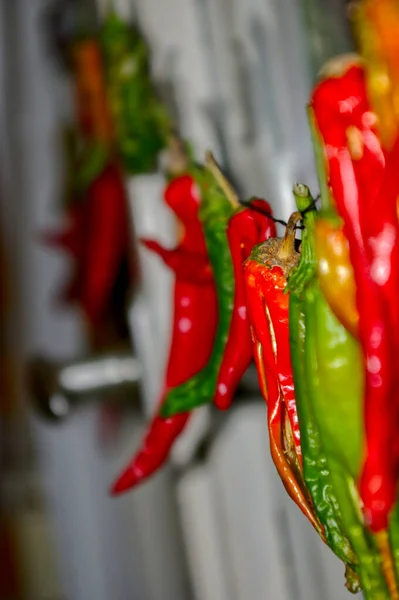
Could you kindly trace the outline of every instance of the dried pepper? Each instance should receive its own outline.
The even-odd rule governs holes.
[[[289,494],[308,518],[320,535],[324,538],[323,528],[314,511],[311,499],[303,478],[302,469],[302,453],[300,443],[300,435],[295,401],[293,377],[290,354],[288,321],[289,317],[289,293],[286,293],[287,277],[290,271],[298,264],[299,256],[294,247],[295,235],[295,224],[301,215],[297,213],[291,217],[284,238],[273,238],[254,248],[244,265],[248,314],[251,327],[254,357],[258,372],[260,387],[268,407],[268,424],[271,453],[278,472]]]

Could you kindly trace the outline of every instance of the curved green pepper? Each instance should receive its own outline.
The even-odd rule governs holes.
[[[194,170],[193,175],[200,188],[202,198],[199,210],[199,217],[202,223],[209,259],[213,270],[219,309],[218,323],[212,352],[206,367],[192,378],[183,384],[169,391],[161,411],[162,417],[168,417],[174,414],[186,411],[211,401],[215,393],[219,371],[228,337],[233,310],[234,294],[234,275],[232,259],[226,233],[228,222],[234,211],[233,206],[210,174],[198,168]]]
[[[358,560],[343,529],[339,505],[332,486],[330,471],[310,401],[305,368],[305,350],[306,328],[305,310],[307,286],[312,284],[316,271],[315,255],[312,240],[315,218],[315,210],[307,211],[313,202],[308,187],[301,185],[295,185],[294,190],[298,210],[304,213],[305,229],[302,236],[300,264],[291,275],[288,282],[288,288],[290,292],[289,317],[291,358],[294,377],[296,402],[301,438],[304,478],[312,498],[315,511],[324,527],[326,540],[329,546],[340,559],[352,566],[351,578],[347,578],[349,589],[355,589],[356,573],[352,573]]]
[[[306,334],[305,339],[305,372],[309,401],[329,467],[334,493],[338,501],[344,530],[359,561],[359,573],[366,598],[375,600],[386,599],[389,595],[382,567],[382,560],[377,547],[376,540],[366,529],[361,512],[356,483],[361,464],[363,441],[363,397],[364,375],[363,360],[359,344],[337,319],[331,310],[320,289],[316,276],[306,289],[304,310]]]

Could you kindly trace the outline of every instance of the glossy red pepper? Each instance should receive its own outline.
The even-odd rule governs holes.
[[[323,538],[323,529],[314,513],[310,497],[306,489],[301,471],[302,457],[290,354],[288,321],[289,315],[289,293],[285,293],[288,273],[298,263],[298,254],[294,251],[295,221],[300,217],[297,213],[290,221],[284,239],[274,238],[255,248],[244,265],[247,305],[253,343],[253,351],[258,373],[261,390],[268,407],[268,425],[272,458],[287,491]]]
[[[252,361],[252,343],[247,313],[243,264],[250,254],[254,246],[276,235],[275,222],[266,215],[271,213],[271,209],[267,202],[259,199],[250,203],[260,210],[256,211],[248,207],[238,212],[230,219],[227,229],[227,237],[233,262],[235,286],[234,295],[234,304],[228,339],[224,352],[222,363],[219,372],[214,403],[221,410],[227,409],[231,404],[239,382]]]
[[[392,367],[392,356],[396,355],[399,347],[397,294],[398,252],[397,245],[398,230],[396,210],[396,197],[399,190],[395,174],[398,164],[398,148],[394,149],[386,167],[386,160],[375,130],[375,117],[370,108],[367,97],[364,72],[361,66],[348,62],[334,67],[316,88],[312,96],[311,107],[325,150],[330,189],[337,209],[344,221],[344,233],[348,239],[350,256],[354,271],[357,292],[356,301],[359,314],[359,336],[365,358],[365,405],[366,455],[360,482],[360,491],[367,520],[374,531],[386,530],[390,510],[396,498],[398,461],[396,435],[399,407],[396,369]]]
[[[183,235],[179,246],[174,250],[166,250],[154,242],[145,241],[148,247],[157,252],[174,271],[176,275],[174,295],[174,306],[173,329],[164,387],[159,404],[162,406],[167,391],[189,379],[205,366],[211,353],[217,322],[217,303],[216,292],[198,212],[200,200],[198,189],[191,176],[185,175],[174,179],[168,186],[165,193],[166,202],[176,214],[183,226]],[[186,412],[164,419],[157,413],[150,425],[144,440],[138,452],[112,488],[112,493],[117,494],[127,491],[153,474],[165,461],[175,440],[184,428],[191,414]]]

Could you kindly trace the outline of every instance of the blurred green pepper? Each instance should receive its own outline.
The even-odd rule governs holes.
[[[106,78],[109,101],[114,121],[117,146],[127,172],[134,174],[147,173],[157,169],[159,152],[165,147],[172,128],[171,121],[164,107],[156,95],[151,79],[148,47],[138,30],[121,20],[115,11],[111,10],[106,18],[100,33],[100,39],[105,65]]]

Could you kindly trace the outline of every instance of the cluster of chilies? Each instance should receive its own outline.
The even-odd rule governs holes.
[[[171,129],[171,121],[155,94],[150,77],[148,49],[138,31],[122,20],[111,7],[100,30],[93,36],[76,35],[76,39],[70,40],[66,51],[71,72],[75,102],[75,120],[69,131],[67,153],[69,161],[66,190],[66,218],[61,230],[45,234],[43,238],[46,244],[68,252],[73,260],[73,272],[69,282],[60,295],[61,300],[79,306],[88,324],[90,336],[95,346],[107,344],[115,328],[119,337],[126,337],[125,322],[119,323],[129,288],[136,280],[136,258],[131,251],[132,244],[128,213],[128,199],[125,187],[125,175],[148,173],[156,170],[159,152],[164,148]]]
[[[229,408],[241,377],[254,357],[263,396],[267,404],[271,456],[286,489],[321,537],[345,564],[347,585],[352,592],[362,589],[368,599],[399,598],[399,508],[396,504],[399,460],[399,383],[394,361],[399,349],[399,312],[396,299],[399,286],[399,228],[397,202],[399,191],[399,140],[388,147],[381,142],[376,116],[369,102],[367,74],[359,58],[347,55],[329,63],[314,90],[309,105],[320,183],[322,208],[318,211],[306,185],[293,186],[297,210],[290,218],[283,238],[277,237],[269,206],[262,199],[241,204],[210,156],[204,168],[196,167],[170,182],[164,197],[183,225],[183,235],[177,249],[166,250],[153,241],[143,240],[147,247],[159,254],[176,275],[174,327],[164,388],[157,413],[137,455],[113,487],[113,493],[122,493],[143,481],[161,466],[195,407],[212,401],[220,410]],[[302,231],[300,246],[295,233],[300,222]]]

